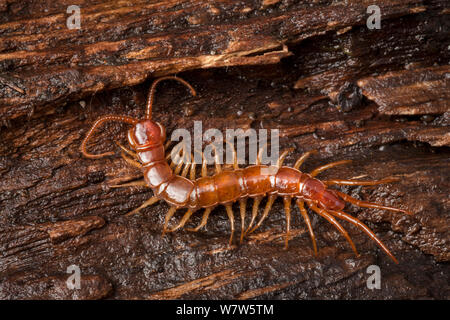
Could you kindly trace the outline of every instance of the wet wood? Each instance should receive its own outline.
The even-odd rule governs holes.
[[[215,3],[170,1],[163,3],[78,1],[85,13],[82,31],[65,31],[66,2],[32,3],[0,0],[0,109],[4,121],[0,133],[0,298],[5,299],[207,299],[388,299],[449,298],[450,261],[449,214],[449,146],[448,73],[450,40],[443,23],[448,14],[444,1],[383,1],[383,29],[369,32],[365,25],[367,1],[351,1],[344,4],[318,1],[311,5],[282,1],[223,1]],[[175,73],[191,83],[199,93],[193,98],[183,86],[173,82],[162,83],[158,89],[153,117],[171,132],[178,127],[193,131],[194,121],[202,122],[203,132],[209,129],[280,129],[280,148],[295,148],[285,161],[291,166],[304,151],[319,150],[301,169],[306,172],[329,162],[352,158],[353,164],[334,168],[319,175],[321,179],[360,177],[365,180],[396,176],[400,182],[373,187],[342,187],[338,189],[357,198],[410,210],[414,216],[349,206],[345,210],[365,222],[393,252],[401,264],[395,265],[359,230],[343,222],[362,255],[356,258],[345,240],[331,225],[310,211],[320,253],[315,257],[306,227],[297,207],[292,208],[291,237],[288,250],[283,250],[285,221],[282,201],[278,198],[266,222],[240,245],[227,246],[230,229],[225,208],[214,209],[206,227],[197,233],[182,230],[161,236],[167,205],[160,202],[132,216],[124,216],[153,195],[146,187],[111,188],[116,184],[141,179],[141,173],[122,159],[115,141],[126,144],[127,125],[108,123],[95,136],[89,148],[93,152],[116,151],[114,156],[94,160],[83,158],[78,150],[82,139],[96,118],[106,114],[121,114],[142,118],[148,87],[156,76]],[[381,290],[371,290],[366,287],[368,265],[379,265],[382,273]],[[81,268],[81,290],[67,288],[67,268],[74,264]],[[201,223],[201,210],[187,223],[190,228]],[[182,217],[179,210],[170,225]],[[252,200],[246,209],[249,220]]]

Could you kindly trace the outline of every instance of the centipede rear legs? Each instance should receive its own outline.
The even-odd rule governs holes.
[[[336,217],[346,221],[356,226],[368,235],[372,240],[376,242],[381,249],[397,264],[399,262],[388,249],[368,227],[358,219],[342,211],[337,211],[326,208],[319,208],[316,203],[310,200],[305,201],[311,209],[326,219],[331,223],[342,233],[349,243],[356,255],[358,255],[357,251],[353,243],[347,233],[333,217]],[[339,191],[334,190],[335,193],[345,201],[354,205],[367,208],[374,208],[409,214],[412,214],[405,210],[395,208],[359,200]],[[379,185],[399,180],[396,178],[386,178],[381,180],[371,181],[349,180],[332,180],[324,181],[325,185],[330,185],[334,184],[339,185],[362,185],[366,186],[371,185]],[[327,164],[317,168],[312,171],[311,176],[315,176],[327,169],[339,165],[351,162],[350,160],[344,160]],[[306,211],[303,206],[303,202],[299,200],[299,208],[306,221],[308,219]],[[315,253],[317,253],[315,238],[310,227],[310,223],[307,223],[313,244]]]
[[[355,253],[357,254],[356,248],[349,235],[334,217],[343,219],[353,224],[361,229],[371,237],[389,256],[394,257],[375,235],[359,220],[343,212],[332,211],[326,208],[320,208],[316,203],[307,200],[308,206],[314,211],[331,223],[347,240]],[[358,200],[341,192],[335,190],[334,192],[338,195],[345,201],[361,207],[375,208],[400,212],[408,213],[407,211],[377,204]],[[327,185],[378,185],[399,180],[395,178],[386,178],[381,180],[373,181],[347,180],[331,180],[323,182]],[[307,226],[313,245],[314,252],[317,256],[317,246],[311,223],[307,212],[304,206],[304,201],[297,198],[297,204]],[[285,248],[289,247],[288,246],[290,227],[290,199],[287,197],[283,197],[285,208],[286,223]],[[350,163],[352,160],[342,160],[320,166],[312,171],[310,175],[313,177],[326,170],[336,166]],[[256,230],[267,216],[274,199],[269,198],[268,203],[260,220],[254,228],[248,230],[247,233],[250,233]],[[295,163],[294,168],[299,169],[302,163],[312,154],[317,152],[313,150],[301,156]],[[278,165],[282,165],[285,154],[280,157]],[[252,216],[256,217],[256,211]]]
[[[323,217],[336,227],[346,239],[357,256],[359,256],[358,252],[353,242],[350,237],[346,231],[334,218],[335,217],[339,218],[348,222],[354,225],[360,229],[368,235],[371,239],[375,241],[384,252],[396,263],[398,263],[397,259],[394,256],[376,235],[363,223],[358,219],[344,212],[321,208],[316,205],[313,201],[307,200],[308,205],[313,211],[317,213]]]
[[[393,177],[376,180],[372,181],[350,180],[342,180],[340,179],[326,180],[322,182],[327,186],[332,185],[341,185],[364,186],[372,186],[384,184],[398,181],[400,179]],[[409,211],[392,207],[382,205],[374,203],[363,201],[356,199],[344,193],[337,190],[334,190],[335,193],[345,201],[352,204],[356,206],[367,208],[373,208],[392,211],[405,213],[411,215]],[[343,160],[341,161],[333,162],[319,167],[315,169],[311,172],[311,176],[314,177],[320,173],[328,169],[338,165],[346,164],[351,162],[351,160]]]

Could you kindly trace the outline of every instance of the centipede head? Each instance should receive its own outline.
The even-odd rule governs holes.
[[[159,123],[152,120],[146,119],[139,122],[131,128],[128,132],[128,140],[130,144],[133,148],[137,150],[150,147],[154,145],[158,145],[164,143],[166,136],[166,132],[164,127]]]
[[[129,130],[128,136],[128,140],[131,146],[137,150],[147,148],[156,145],[164,143],[166,136],[165,128],[159,123],[152,120],[152,109],[154,98],[155,89],[158,83],[164,80],[175,80],[183,84],[190,90],[192,95],[196,95],[195,89],[188,83],[184,80],[180,78],[172,76],[165,76],[154,81],[150,89],[147,102],[146,113],[145,119],[140,121]]]
[[[131,146],[137,150],[144,149],[155,145],[162,144],[166,138],[165,128],[159,123],[152,120],[152,109],[156,85],[163,80],[175,80],[181,83],[190,89],[192,95],[197,95],[193,87],[183,79],[172,76],[167,76],[155,80],[152,85],[149,92],[146,110],[146,114],[144,119],[140,120],[126,116],[112,115],[108,115],[97,119],[81,143],[80,150],[85,157],[90,158],[99,158],[113,154],[113,152],[107,152],[100,154],[92,154],[87,151],[86,148],[87,143],[92,136],[95,129],[97,128],[105,122],[114,121],[127,123],[133,125],[128,134],[128,140]]]

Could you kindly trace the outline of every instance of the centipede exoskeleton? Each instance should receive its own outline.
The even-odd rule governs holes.
[[[190,231],[196,231],[205,226],[213,209],[220,205],[225,206],[231,229],[229,244],[232,244],[235,228],[235,223],[232,205],[238,201],[240,206],[241,230],[240,239],[241,243],[245,236],[255,231],[267,217],[276,198],[283,198],[286,222],[285,245],[287,249],[289,240],[292,199],[296,203],[307,227],[312,243],[314,252],[317,256],[316,240],[305,204],[313,211],[333,225],[347,240],[354,252],[358,255],[357,249],[346,230],[339,224],[338,219],[346,221],[356,226],[368,235],[394,262],[399,263],[391,252],[363,222],[343,211],[346,202],[360,207],[387,210],[412,214],[405,210],[359,200],[339,191],[327,188],[331,185],[347,185],[372,186],[397,181],[396,177],[374,181],[346,180],[335,180],[321,181],[315,178],[318,174],[330,168],[351,162],[348,160],[337,161],[318,167],[308,174],[302,172],[298,169],[310,155],[317,152],[313,150],[302,155],[295,163],[293,167],[283,166],[284,159],[291,150],[282,151],[275,166],[261,165],[261,157],[259,152],[256,164],[240,169],[236,159],[236,153],[233,148],[234,162],[232,169],[225,169],[217,162],[213,176],[207,176],[206,161],[202,162],[201,177],[196,178],[196,161],[175,162],[169,163],[167,153],[166,134],[164,126],[152,120],[152,109],[156,85],[162,81],[170,79],[178,81],[187,87],[195,97],[196,92],[190,84],[178,77],[168,76],[155,80],[149,91],[145,117],[141,120],[125,116],[109,115],[99,118],[90,129],[81,145],[81,151],[84,156],[90,158],[99,158],[114,153],[91,154],[86,151],[86,146],[95,129],[107,121],[117,121],[131,124],[132,128],[128,132],[128,141],[133,151],[119,145],[123,151],[122,156],[128,163],[141,169],[145,180],[120,185],[121,187],[141,185],[151,188],[154,195],[129,214],[134,213],[161,200],[165,201],[170,207],[165,217],[163,233],[175,231],[185,226],[193,214],[201,209],[204,210],[200,224]],[[186,212],[174,227],[168,228],[170,220],[178,209],[186,209]],[[246,204],[249,198],[253,198],[253,207],[249,225],[245,228]],[[263,211],[257,222],[259,205],[263,197],[267,197],[267,202]]]

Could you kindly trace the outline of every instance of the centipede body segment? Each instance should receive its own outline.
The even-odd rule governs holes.
[[[90,158],[98,158],[112,154],[111,152],[99,154],[90,154],[86,149],[88,141],[99,126],[108,121],[124,122],[133,125],[128,132],[128,141],[132,150],[121,146],[122,156],[128,163],[141,169],[145,180],[120,186],[144,185],[150,187],[155,195],[128,214],[133,214],[161,200],[167,202],[170,207],[165,217],[163,233],[176,231],[184,226],[197,211],[204,210],[200,225],[190,231],[196,231],[205,226],[213,209],[220,205],[225,206],[231,229],[229,244],[233,241],[235,229],[235,219],[232,204],[239,201],[241,222],[240,241],[260,227],[267,217],[276,198],[283,198],[286,221],[285,247],[288,248],[292,201],[296,204],[307,226],[315,254],[317,254],[317,245],[312,226],[305,204],[314,212],[332,224],[347,240],[354,252],[358,255],[355,245],[338,220],[344,220],[354,225],[367,234],[394,262],[399,263],[390,251],[364,223],[343,211],[346,202],[365,208],[375,208],[410,214],[408,211],[359,200],[336,190],[329,189],[328,185],[376,185],[395,181],[398,179],[390,178],[376,181],[338,180],[321,181],[314,177],[323,171],[336,166],[348,163],[348,160],[333,162],[315,169],[309,174],[300,171],[300,166],[314,151],[307,152],[295,162],[293,167],[283,166],[284,160],[290,150],[282,152],[275,166],[261,165],[261,152],[258,153],[257,164],[240,169],[236,159],[236,153],[233,148],[234,160],[233,169],[224,169],[216,162],[215,173],[211,176],[207,176],[206,161],[202,162],[201,177],[196,178],[196,166],[193,155],[184,155],[181,148],[172,151],[178,157],[187,157],[188,161],[169,161],[170,153],[166,153],[167,148],[165,127],[151,119],[155,90],[158,83],[164,80],[175,80],[186,86],[195,97],[196,92],[190,84],[178,77],[168,76],[157,79],[150,88],[145,118],[141,120],[125,116],[110,115],[99,118],[92,126],[81,145],[81,151],[84,156]],[[169,222],[179,208],[187,210],[175,227],[169,228]],[[245,227],[246,205],[249,198],[254,200],[249,225]],[[261,200],[267,196],[267,201],[262,215],[258,218],[258,210]]]

